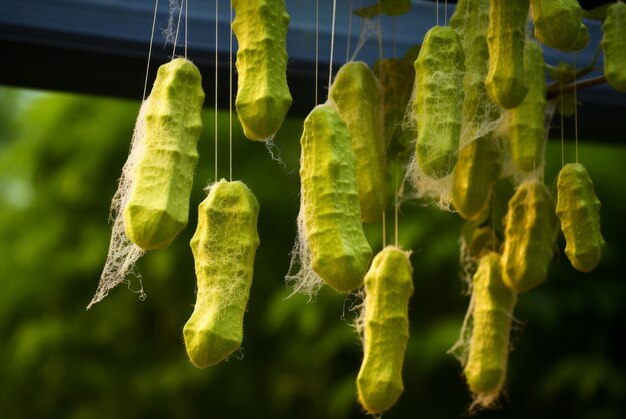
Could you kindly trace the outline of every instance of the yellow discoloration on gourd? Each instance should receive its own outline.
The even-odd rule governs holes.
[[[610,6],[607,10],[607,15],[602,27],[603,33],[602,46],[604,53],[604,71],[608,84],[616,90],[626,93],[626,4],[620,1]]]
[[[485,83],[490,96],[494,102],[506,109],[510,109],[516,107],[522,102],[528,91],[524,70],[524,43],[526,31],[526,25],[529,8],[529,0],[491,0],[490,18],[488,34],[489,64],[489,69]]]
[[[552,257],[554,244],[558,230],[558,225],[551,196],[546,186],[541,182],[534,180],[528,180],[520,185],[509,202],[506,219],[505,238],[502,260],[504,271],[503,278],[505,283],[509,288],[518,292],[525,292],[541,284],[546,278],[549,263]]]
[[[385,168],[382,87],[368,66],[363,62],[348,62],[338,72],[330,89],[329,96],[335,104],[342,119],[346,122],[350,135],[352,147],[356,158],[356,170],[357,186],[361,211],[361,217],[364,222],[380,221],[386,204],[385,183]]]
[[[236,16],[232,24],[232,28],[237,38],[238,48],[236,65],[238,73],[238,88],[236,100],[236,109],[246,137],[253,140],[264,140],[274,135],[279,129],[292,102],[286,77],[287,56],[286,49],[287,28],[290,18],[286,10],[284,0],[233,0],[232,3]]]
[[[476,272],[473,278],[473,288],[472,331],[469,344],[467,361],[464,367],[464,373],[468,384],[478,404],[487,407],[497,399],[505,380],[509,349],[509,339],[511,327],[513,309],[516,301],[516,294],[505,286],[502,280],[502,267],[500,257],[497,253],[491,252],[481,258]]]
[[[204,95],[202,90],[200,72],[192,62],[182,58],[178,58],[160,67],[151,93],[145,104],[145,134],[139,145],[139,154],[132,178],[130,194],[124,213],[124,226],[127,237],[143,250],[166,248],[188,222],[189,201],[195,168],[198,156],[196,145],[202,130],[201,111]]]
[[[553,48],[568,52],[581,50],[587,46],[589,42],[588,30],[582,21],[582,8],[577,0],[531,0],[531,14],[534,24],[535,30],[534,34],[537,40]]]
[[[300,175],[301,179],[301,200],[306,236],[312,257],[311,267],[328,285],[341,292],[351,291],[361,285],[372,257],[372,252],[363,232],[356,179],[356,164],[348,129],[338,112],[329,104],[316,106],[305,119],[301,143]]]
[[[581,272],[588,272],[594,269],[599,263],[605,244],[600,228],[600,202],[595,194],[593,182],[584,166],[578,163],[571,163],[564,166],[559,173],[557,185],[558,194],[556,211],[561,223],[561,228],[565,236],[566,242],[565,252],[573,267]]]
[[[403,391],[402,370],[404,355],[409,334],[408,313],[408,301],[413,292],[412,271],[408,253],[394,246],[387,246],[373,260],[372,265],[365,278],[365,303],[363,317],[363,332],[364,358],[357,379],[358,398],[361,404],[368,413],[375,414],[382,413],[394,405]]]
[[[543,53],[541,47],[535,42],[529,39],[526,42],[524,55],[526,76],[530,90],[519,106],[507,112],[509,127],[511,157],[517,169],[526,172],[532,172],[543,169],[545,144],[546,138],[544,122],[546,106],[546,86]]]
[[[184,337],[186,349],[192,363],[200,369],[219,363],[240,347],[243,339],[243,320],[252,280],[255,254],[259,241],[257,230],[257,221],[259,206],[255,197],[245,185],[239,181],[229,182],[222,180],[212,186],[207,197],[199,206],[199,213],[197,229],[191,241],[191,246],[194,256],[198,290],[194,311],[184,327]]]
[[[415,64],[416,79],[415,86],[416,92],[413,104],[413,110],[418,126],[418,135],[416,147],[416,159],[420,169],[427,177],[440,178],[452,172],[457,159],[461,128],[461,120],[464,95],[463,87],[464,63],[464,55],[458,34],[451,27],[432,27],[427,33]]]

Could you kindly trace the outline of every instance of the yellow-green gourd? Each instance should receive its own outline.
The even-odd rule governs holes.
[[[463,86],[464,64],[464,55],[459,36],[451,27],[435,26],[428,31],[414,65],[416,74],[415,86],[416,92],[413,104],[413,111],[417,121],[418,133],[416,148],[416,159],[420,169],[427,177],[440,178],[449,174],[453,169],[457,159],[460,138],[462,109],[464,96]]]
[[[602,27],[603,33],[602,46],[604,53],[604,71],[608,84],[616,90],[626,93],[626,4],[620,1],[610,6],[607,10],[607,15]]]
[[[408,253],[394,246],[387,246],[373,260],[372,265],[365,278],[365,300],[363,320],[363,334],[364,358],[357,379],[358,398],[361,404],[368,413],[375,414],[382,413],[394,405],[403,391],[402,368],[406,346],[409,335],[408,312],[408,301],[413,292],[412,271]]]
[[[452,188],[452,202],[454,207],[463,218],[470,220],[476,219],[481,215],[488,204],[492,186],[499,176],[501,167],[501,153],[492,136],[488,135],[473,141],[463,148],[459,153],[459,157],[454,170]]]
[[[356,164],[348,129],[338,112],[329,104],[315,106],[305,120],[301,143],[300,175],[301,179],[301,201],[306,237],[312,257],[311,267],[328,285],[341,292],[351,291],[361,285],[372,257],[372,252],[363,232],[356,179]]]
[[[255,253],[260,241],[257,232],[258,202],[252,193],[242,182],[221,180],[212,186],[207,197],[199,206],[198,226],[190,244],[194,255],[197,282],[197,300],[192,314],[184,327],[184,340],[188,355],[192,363],[200,369],[219,363],[240,347],[243,339],[243,320],[252,280]]]
[[[502,262],[504,269],[503,280],[509,288],[518,292],[525,292],[539,285],[546,279],[548,266],[552,257],[554,244],[558,230],[558,225],[551,196],[546,185],[533,179],[520,184],[509,202],[506,219],[504,247],[502,257]]]
[[[488,31],[489,69],[485,83],[490,96],[494,102],[506,109],[510,109],[519,105],[527,94],[528,90],[524,72],[524,43],[526,31],[526,25],[529,8],[529,0],[491,0],[490,18]]]
[[[472,315],[473,321],[467,361],[464,367],[464,373],[468,384],[478,403],[484,406],[491,404],[498,396],[505,380],[509,348],[509,340],[513,311],[516,300],[516,293],[505,286],[502,280],[502,267],[499,253],[491,252],[481,258],[476,272],[473,278],[473,304]]]
[[[352,145],[356,159],[356,171],[357,187],[361,211],[361,217],[364,222],[371,222],[381,220],[386,201],[385,186],[385,178],[384,135],[382,94],[380,84],[367,64],[359,61],[345,63],[338,72],[330,89],[329,96],[334,102],[341,117],[345,121],[349,131]]]
[[[534,41],[527,39],[525,47],[524,57],[526,69],[526,77],[530,88],[528,94],[519,106],[507,112],[510,129],[510,144],[512,161],[517,169],[526,172],[532,172],[543,167],[545,143],[546,139],[544,123],[546,104],[546,86],[543,53],[541,47]]]
[[[581,50],[587,46],[589,42],[589,36],[588,31],[582,20],[582,8],[577,0],[531,0],[531,13],[534,24],[535,30],[534,34],[537,40],[551,47],[559,50],[568,52]]]
[[[585,167],[578,163],[571,163],[564,166],[559,173],[557,184],[558,191],[556,212],[561,222],[561,228],[565,236],[566,242],[565,252],[573,267],[581,272],[588,272],[594,269],[599,263],[605,244],[600,228],[600,202],[595,194],[593,183]]]
[[[132,182],[128,200],[123,212],[125,232],[130,240],[144,250],[166,248],[188,222],[189,202],[195,167],[198,158],[197,143],[202,130],[201,110],[204,99],[200,72],[194,64],[184,58],[177,58],[159,68],[153,88],[145,104],[145,134],[138,146],[140,151],[136,165],[132,174]]]
[[[235,106],[246,137],[253,140],[264,140],[274,135],[279,129],[292,102],[286,77],[287,54],[286,49],[287,28],[290,18],[286,10],[284,0],[233,0],[232,4],[236,16],[231,26],[237,38],[238,48],[236,65],[238,74],[238,87]]]
[[[489,0],[460,0],[457,4],[454,15],[450,18],[450,26],[459,33],[465,57],[465,72],[463,80],[465,95],[463,103],[462,117],[461,144],[463,145],[484,135],[489,135],[496,127],[493,123],[501,117],[501,109],[490,98],[485,85],[485,81],[489,67],[489,52],[487,42],[487,35],[489,24]]]

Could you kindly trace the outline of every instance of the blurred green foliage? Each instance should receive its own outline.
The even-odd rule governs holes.
[[[186,358],[181,332],[195,301],[195,280],[189,243],[196,221],[195,209],[204,196],[203,186],[214,179],[214,113],[208,109],[203,115],[205,130],[199,144],[201,156],[194,185],[189,225],[168,250],[148,253],[138,265],[148,297],[144,303],[122,285],[89,311],[84,311],[97,285],[107,251],[110,232],[108,210],[127,152],[139,103],[74,95],[31,92],[0,88],[0,342],[0,418],[353,418],[364,417],[356,402],[355,379],[363,353],[353,327],[355,301],[324,288],[313,302],[302,296],[290,297],[283,281],[295,235],[299,201],[298,158],[302,120],[288,118],[275,138],[283,165],[273,160],[263,145],[246,140],[238,123],[233,130],[233,177],[245,181],[260,201],[259,232],[261,239],[247,314],[243,349],[224,364],[198,371]],[[500,410],[479,413],[479,417],[542,418],[620,418],[626,410],[626,303],[626,275],[621,257],[626,251],[625,146],[608,146],[586,141],[580,147],[581,162],[587,165],[602,204],[603,231],[607,244],[601,265],[591,274],[579,274],[568,265],[561,241],[546,284],[520,297],[515,316],[520,320],[509,364],[507,393]],[[456,340],[468,302],[459,274],[458,238],[462,223],[456,214],[441,212],[428,205],[405,205],[400,209],[399,244],[413,250],[415,293],[410,304],[411,332],[404,369],[405,394],[385,418],[418,417],[447,418],[462,417],[471,401],[458,362],[446,352]],[[218,175],[228,175],[228,113],[218,112]],[[561,144],[551,141],[548,147],[546,178],[551,185],[561,164]],[[366,227],[368,236],[376,252],[382,247],[381,224]],[[573,143],[566,143],[566,161],[574,160]],[[140,286],[133,279],[130,289]]]

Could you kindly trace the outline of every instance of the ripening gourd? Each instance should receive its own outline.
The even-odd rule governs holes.
[[[452,204],[462,217],[469,220],[476,219],[482,214],[484,209],[488,206],[492,185],[499,178],[501,167],[501,154],[498,146],[491,135],[474,140],[464,147],[459,153],[459,157],[454,169],[452,181]]]
[[[468,385],[475,397],[477,403],[484,407],[490,406],[497,398],[505,381],[509,349],[509,339],[514,306],[516,301],[516,293],[505,286],[502,279],[502,268],[500,255],[492,251],[481,258],[476,272],[473,278],[473,289],[472,330],[464,372]]]
[[[412,271],[408,253],[395,246],[387,246],[374,258],[372,265],[365,278],[365,297],[363,319],[363,335],[364,357],[357,379],[357,387],[359,400],[364,409],[371,414],[379,414],[391,408],[396,402],[403,391],[402,370],[404,355],[409,335],[408,312],[408,301],[413,292]]]
[[[177,58],[159,68],[153,88],[145,104],[145,133],[136,146],[139,148],[137,162],[131,175],[132,179],[128,200],[123,212],[125,233],[130,240],[144,250],[159,249],[167,247],[176,236],[186,225],[188,220],[189,202],[195,167],[198,158],[197,143],[202,130],[201,110],[204,99],[200,72],[194,64],[183,58]]]
[[[534,35],[537,40],[553,48],[567,52],[578,51],[586,47],[589,42],[589,36],[588,31],[582,20],[582,8],[577,0],[531,0],[531,14],[535,29]]]
[[[497,127],[501,114],[501,109],[490,98],[485,85],[485,81],[489,67],[489,52],[487,42],[487,35],[489,24],[489,0],[460,0],[457,4],[455,11],[450,20],[450,25],[459,33],[465,57],[465,72],[463,82],[465,95],[463,103],[462,115],[461,142],[462,146],[478,138],[491,134]]]
[[[595,194],[593,183],[585,167],[578,163],[565,164],[559,173],[557,184],[558,191],[556,212],[561,222],[561,228],[565,236],[566,242],[565,252],[573,267],[581,272],[588,272],[594,269],[599,263],[605,244],[600,228],[600,202]]]
[[[240,347],[243,339],[243,320],[252,280],[255,254],[259,241],[257,230],[258,202],[249,189],[242,182],[222,180],[211,186],[208,196],[199,206],[198,226],[190,244],[194,255],[197,282],[197,298],[192,315],[184,326],[184,340],[188,355],[192,363],[200,369],[219,363]]]
[[[522,102],[528,91],[524,69],[524,43],[526,35],[526,24],[530,4],[528,0],[491,0],[490,18],[488,31],[489,69],[485,83],[490,96],[494,102],[506,109],[510,109],[516,107]]]
[[[604,71],[608,84],[614,89],[622,92],[626,92],[626,4],[620,1],[611,5],[607,10],[607,15],[602,27],[603,33],[602,46],[604,53]]]
[[[351,291],[361,285],[372,257],[372,252],[362,229],[360,209],[356,178],[356,162],[348,128],[336,110],[328,103],[314,107],[305,120],[301,143],[300,175],[301,179],[301,203],[306,236],[312,257],[311,268],[329,285],[339,292]]]
[[[481,258],[485,255],[491,252],[498,252],[502,244],[494,229],[488,225],[482,226],[476,222],[472,221],[467,221],[463,227],[461,232],[461,236],[469,256],[477,260]]]
[[[414,64],[416,76],[415,84],[416,94],[412,105],[418,128],[418,134],[416,148],[416,159],[420,169],[426,176],[433,178],[441,178],[452,172],[457,159],[461,128],[462,109],[464,96],[463,79],[465,69],[464,55],[459,36],[451,27],[436,26],[430,29],[425,36],[419,55]]]
[[[236,15],[232,25],[238,44],[236,67],[238,74],[238,87],[235,105],[245,136],[252,140],[264,140],[273,136],[279,129],[292,102],[286,77],[287,56],[286,49],[287,28],[290,20],[286,10],[284,0],[233,0],[232,5]]]
[[[511,289],[518,292],[525,292],[541,284],[546,278],[549,263],[552,257],[554,244],[558,230],[558,225],[551,196],[546,185],[536,180],[529,180],[519,185],[515,193],[509,202],[506,219],[504,249],[502,255],[502,263],[504,268],[503,279],[505,284]]]
[[[528,81],[529,91],[525,98],[519,106],[506,112],[508,116],[511,156],[516,169],[529,173],[543,168],[544,160],[544,153],[546,137],[544,123],[546,104],[546,86],[543,53],[541,47],[534,41],[527,39],[524,56],[526,71],[526,77]]]
[[[362,222],[371,222],[380,220],[386,204],[385,183],[384,127],[383,113],[382,89],[380,84],[367,64],[362,61],[345,63],[338,72],[329,91],[329,97],[335,104],[338,111],[348,128],[356,160],[356,175]]]

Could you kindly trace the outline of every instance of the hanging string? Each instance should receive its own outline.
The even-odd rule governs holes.
[[[353,0],[350,0],[349,4],[348,23],[348,33],[347,40],[346,57],[345,62],[349,62],[350,46],[351,39],[352,25],[353,4]]]
[[[155,5],[151,32],[149,49],[147,62],[146,71],[142,101],[145,101],[147,89],[149,70],[150,65],[152,48],[156,23],[157,12],[158,8],[158,0],[155,0]]]
[[[439,0],[437,0],[436,3],[436,26],[439,26]]]
[[[231,4],[230,11],[230,22],[229,45],[229,180],[232,181],[233,179],[233,149],[232,145],[233,133],[233,107],[232,103],[233,93],[233,32],[232,28],[233,16],[233,8]]]
[[[183,7],[183,2],[186,0],[181,0],[181,3],[179,7],[179,14],[177,23],[177,27],[175,36],[172,54],[172,59],[174,59],[177,45],[177,41],[179,33],[180,26],[182,13]]]
[[[318,77],[319,70],[319,0],[316,0],[315,21],[315,101],[314,105],[317,106],[318,102],[318,92],[319,76]]]
[[[336,16],[336,0],[333,0],[332,18],[331,33],[330,57],[329,72],[329,79],[328,86],[330,90],[330,88],[332,84],[332,71],[333,65],[334,43],[335,22]]]
[[[381,17],[382,7],[380,2],[378,5],[378,17],[377,22],[378,28],[377,35],[378,48],[379,62],[382,62],[383,57],[382,42],[382,19]],[[383,210],[382,221],[382,225],[383,249],[386,245],[386,214]],[[382,73],[378,76],[382,78]]]
[[[215,3],[215,81],[214,79],[215,85],[214,122],[214,131],[215,163],[214,161],[215,169],[215,182],[219,181],[218,180],[218,24],[219,0],[216,0]]]
[[[188,53],[188,4],[189,0],[185,0],[185,31],[184,52],[184,56],[186,60],[188,56],[187,51]]]
[[[576,55],[574,52],[573,56],[574,74],[574,80],[573,85],[574,83],[574,114],[575,136],[575,153],[576,163],[580,162],[579,161],[578,138],[578,127],[577,104],[578,106],[577,99],[576,76]]]
[[[447,0],[445,0],[444,3],[444,26],[447,25]]]

